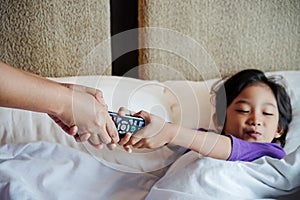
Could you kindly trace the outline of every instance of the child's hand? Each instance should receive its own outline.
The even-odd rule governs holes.
[[[141,117],[145,120],[146,126],[137,132],[136,134],[132,135],[129,133],[126,134],[125,137],[120,140],[118,144],[123,146],[125,150],[125,151],[130,152],[132,151],[131,146],[135,148],[148,148],[153,149],[164,146],[165,145],[171,141],[172,141],[173,137],[171,125],[161,118],[145,111],[141,111],[137,113],[133,113],[124,108],[120,108],[118,114],[122,116],[123,115],[128,114]]]

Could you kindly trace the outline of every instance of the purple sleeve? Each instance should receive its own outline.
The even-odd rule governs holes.
[[[271,143],[270,143],[248,142],[237,138],[231,135],[229,135],[232,141],[232,151],[230,157],[227,159],[230,161],[238,161],[236,160],[243,161],[252,161],[263,156],[268,156],[279,159],[283,158],[286,155],[283,149],[279,144]]]

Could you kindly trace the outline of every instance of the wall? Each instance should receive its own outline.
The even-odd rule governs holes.
[[[143,79],[151,79],[164,80],[173,79],[175,73],[175,79],[185,79],[200,80],[213,77],[218,77],[221,75],[227,75],[245,68],[255,68],[267,71],[290,70],[300,70],[300,0],[200,0],[202,1],[194,0],[139,0],[139,27],[156,27],[165,28],[162,32],[158,31],[140,31],[140,47],[146,49],[141,49],[139,58],[140,68],[140,77]],[[178,32],[185,37],[177,37]]]
[[[111,74],[111,45],[107,40],[110,36],[110,13],[109,0],[91,0],[87,1],[71,0],[66,1],[54,0],[50,1],[30,0],[18,1],[0,0],[0,59],[9,64],[40,75],[53,77],[62,76],[98,74]]]

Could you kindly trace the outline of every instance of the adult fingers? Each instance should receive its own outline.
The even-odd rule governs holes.
[[[68,134],[73,135],[73,136],[77,134],[78,132],[78,127],[75,125],[74,125],[70,127],[68,131]]]
[[[119,138],[118,132],[116,128],[115,124],[109,115],[109,118],[106,123],[106,131],[108,131],[104,134],[107,134],[110,138],[112,143],[118,143],[120,139]]]
[[[82,134],[79,135],[79,134],[74,135],[74,137],[77,143],[78,142],[83,142],[88,141],[89,137],[90,139],[91,134],[89,133],[86,133]]]
[[[107,144],[108,149],[110,150],[114,150],[116,148],[116,144],[114,143],[111,143]]]
[[[99,140],[99,136],[96,134],[91,134],[91,135],[88,140],[89,143],[93,146],[98,149],[102,149],[103,148],[103,144],[102,143],[100,138]]]
[[[74,133],[74,132],[73,128],[70,132],[70,127],[66,125],[57,117],[53,115],[49,114],[47,115],[59,126],[68,134],[71,135],[75,135],[77,132]]]

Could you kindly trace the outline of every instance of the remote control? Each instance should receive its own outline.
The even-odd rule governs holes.
[[[117,128],[119,135],[120,138],[123,138],[127,132],[134,134],[139,130],[145,126],[145,122],[143,118],[141,117],[132,116],[128,115],[124,116],[121,116],[114,112],[109,111],[109,113]]]

